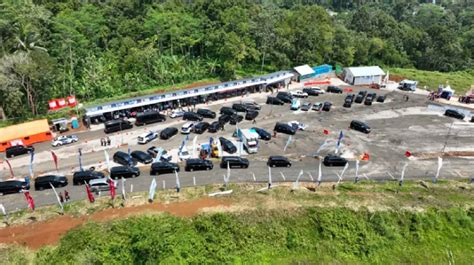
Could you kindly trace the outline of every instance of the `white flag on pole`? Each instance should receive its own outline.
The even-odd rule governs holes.
[[[125,185],[125,181],[124,177],[121,178],[122,182],[121,181],[122,186],[121,184],[122,196],[123,200],[127,199],[126,198]]]
[[[104,149],[104,153],[106,162],[107,169],[110,174],[110,161],[108,152],[105,150]]]
[[[272,184],[272,182],[271,167],[268,167],[268,184],[270,188]]]
[[[197,135],[196,135],[193,140],[192,155],[194,158],[196,155],[196,151],[197,145],[196,147],[197,143]]]
[[[150,186],[149,191],[149,200],[150,202],[153,201],[157,185],[156,180],[154,177],[153,179]]]
[[[349,167],[349,163],[347,162],[342,171],[340,177],[342,179],[344,174],[348,168]]]
[[[55,188],[52,184],[51,182],[49,183],[55,195],[59,205],[61,209],[61,212],[64,212],[63,204],[62,203],[57,192]]]
[[[404,180],[405,171],[408,165],[408,162],[406,162],[403,167],[402,169],[401,176],[399,182],[399,183],[401,186]]]
[[[287,148],[290,143],[291,143],[292,139],[292,135],[289,135],[287,142],[284,148],[284,150],[285,152]]]
[[[359,178],[358,173],[359,169],[359,165],[360,161],[358,160],[356,160],[356,164],[355,175],[355,180],[356,184]]]
[[[440,157],[438,157],[438,166],[437,171],[435,176],[435,180],[436,182],[439,176],[440,172],[440,171],[443,165],[443,159]]]
[[[3,204],[0,204],[0,209],[3,215],[6,216],[7,216],[7,213],[5,208]]]
[[[217,137],[216,142],[216,143],[218,151],[218,156],[221,157],[222,157],[223,153],[222,146],[220,141]]]
[[[322,174],[322,160],[319,160],[319,165],[318,176],[317,181],[319,186],[321,184]]]

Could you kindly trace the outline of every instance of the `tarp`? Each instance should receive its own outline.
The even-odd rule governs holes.
[[[299,74],[302,76],[310,75],[315,73],[315,71],[308,65],[304,65],[295,67],[294,66],[294,70]]]
[[[41,119],[43,120],[38,120],[10,126],[4,128],[0,128],[0,142],[7,142],[11,140],[22,138],[29,136],[34,135],[41,133],[50,132],[50,131],[47,119]]]
[[[384,71],[378,66],[364,66],[362,67],[351,67],[345,68],[345,70],[351,73],[353,77],[368,76],[381,76],[385,75]]]

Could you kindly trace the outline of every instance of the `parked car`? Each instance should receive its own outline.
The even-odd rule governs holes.
[[[218,118],[219,123],[223,126],[227,123],[230,122],[231,118],[231,115],[224,114],[222,115]]]
[[[174,171],[179,172],[180,170],[180,168],[178,164],[169,162],[156,162],[151,165],[150,174],[151,175],[157,175],[173,173],[176,172]]]
[[[356,97],[355,99],[355,103],[361,104],[364,100],[365,96],[359,93]]]
[[[89,182],[90,190],[91,192],[96,193],[108,191],[110,190],[110,186],[109,182],[112,181],[115,188],[117,187],[117,181],[112,180],[107,178],[103,178],[101,179],[96,179],[92,180]]]
[[[196,124],[193,129],[193,132],[197,134],[201,134],[205,132],[208,128],[211,125],[207,122],[201,122],[197,124]]]
[[[221,144],[223,151],[224,151],[231,154],[235,153],[237,150],[236,146],[229,140],[223,137],[219,137],[219,140]]]
[[[474,122],[474,116],[472,116],[470,122]]]
[[[347,95],[344,101],[343,107],[345,107],[350,108],[352,104],[354,99],[354,95],[352,94],[348,94],[350,95]]]
[[[34,149],[32,146],[16,145],[17,146],[13,146],[6,148],[6,157],[9,158],[13,157],[18,156],[29,153],[34,151]]]
[[[74,143],[78,141],[78,137],[75,135],[70,135],[66,136],[59,136],[54,139],[53,138],[52,145],[54,147],[56,147],[60,146]]]
[[[254,120],[259,114],[259,112],[255,110],[251,110],[253,111],[248,111],[245,116],[245,119],[248,120]]]
[[[185,112],[183,116],[183,120],[196,121],[202,121],[203,119],[203,117],[196,113],[192,112]]]
[[[245,112],[247,111],[247,107],[245,105],[237,103],[235,103],[232,105],[232,109],[233,109],[237,112]]]
[[[325,91],[318,87],[313,87],[309,88],[304,88],[303,91],[304,92],[308,94],[310,96],[317,96],[321,94],[324,94],[325,92]]]
[[[68,182],[67,178],[65,176],[53,175],[48,175],[44,176],[41,176],[36,178],[34,182],[35,188],[35,190],[39,190],[50,189],[51,187],[50,182],[55,188],[60,187],[62,187],[67,186]]]
[[[308,102],[304,102],[301,107],[302,112],[303,111],[307,111],[311,109],[312,104]]]
[[[209,118],[213,119],[216,118],[216,113],[214,111],[207,109],[198,109],[197,112],[197,114],[205,118]]]
[[[351,129],[362,132],[367,134],[371,132],[371,128],[365,123],[360,121],[354,120],[352,121],[351,122],[349,128],[350,126],[350,130]]]
[[[105,128],[104,131],[106,134],[120,131],[133,128],[133,126],[131,122],[126,120],[121,119],[118,119],[114,120],[108,121],[104,123]]]
[[[178,129],[174,127],[170,127],[166,128],[160,132],[160,139],[165,140],[166,140],[172,137],[178,133]]]
[[[297,132],[296,131],[292,126],[285,123],[283,123],[277,122],[274,128],[274,131],[278,133],[282,133],[286,134],[293,135]]]
[[[320,111],[323,105],[324,104],[320,102],[316,102],[315,104],[314,102],[312,109],[316,111]]]
[[[308,127],[305,124],[297,121],[292,121],[288,122],[288,126],[289,124],[293,129],[298,130],[304,130]]]
[[[385,95],[380,95],[378,96],[376,101],[380,103],[383,103],[385,101],[386,97]]]
[[[150,131],[150,132],[143,134],[137,137],[138,143],[139,144],[147,144],[147,143],[152,141],[158,138],[158,134],[159,133]]]
[[[368,94],[367,95],[365,99],[364,104],[365,105],[372,105],[373,102],[376,96],[376,93],[370,93]]]
[[[113,160],[114,162],[124,166],[135,166],[137,163],[132,158],[129,154],[121,151],[117,151],[113,156]]]
[[[293,99],[290,107],[291,110],[298,110],[300,108],[301,104],[300,100],[297,99]]]
[[[220,167],[223,168],[227,168],[228,164],[229,166],[229,168],[236,168],[234,167],[241,168],[248,168],[249,166],[249,160],[241,157],[235,156],[223,156],[221,160]]]
[[[328,155],[324,157],[323,164],[326,166],[345,166],[347,162],[348,161],[344,158],[336,155]]]
[[[284,102],[280,99],[276,97],[268,96],[266,102],[266,104],[275,105],[284,105]]]
[[[185,112],[181,110],[174,110],[170,113],[169,117],[173,119],[176,118],[183,117]]]
[[[178,151],[178,157],[181,161],[186,160],[190,158],[191,158],[191,156],[189,152],[186,148],[182,148],[182,149]]]
[[[342,94],[343,92],[344,91],[340,88],[335,86],[328,86],[327,88],[327,92],[330,93],[335,93]]]
[[[287,158],[283,156],[271,156],[268,158],[267,165],[267,166],[272,167],[291,167],[292,165],[288,158]]]
[[[80,171],[74,172],[73,177],[73,185],[81,185],[85,183],[89,183],[90,180],[103,178],[106,176],[101,172],[93,170],[82,170],[84,171]]]
[[[184,134],[188,134],[192,131],[194,126],[197,123],[193,122],[188,122],[184,124],[181,129],[181,133]]]
[[[30,187],[28,183],[24,181],[16,180],[6,180],[8,181],[4,181],[0,182],[0,195],[10,194],[13,193],[17,193],[21,192],[25,190],[29,190]]]
[[[235,114],[231,116],[230,119],[229,123],[232,125],[236,125],[236,124],[241,122],[243,120],[243,116],[241,115]]]
[[[160,154],[160,158],[157,160],[162,161],[169,161],[173,158],[172,157],[165,149],[161,147],[151,146],[151,147],[147,149],[147,152],[151,157],[156,158],[157,155]]]
[[[115,166],[117,167],[112,167],[110,171],[110,176],[112,179],[123,178],[121,177],[126,178],[137,177],[140,175],[140,171],[139,168],[135,167],[121,166]]]
[[[257,103],[255,101],[249,100],[245,100],[247,101],[243,101],[242,104],[247,107],[248,110],[261,110],[261,106]]]
[[[463,120],[465,117],[465,115],[456,110],[452,109],[447,109],[444,114],[445,116],[452,117],[454,118]]]
[[[293,97],[300,98],[306,98],[308,97],[308,93],[304,92],[305,91],[301,91],[297,90],[299,91],[292,91],[291,94]]]
[[[208,132],[213,133],[215,133],[222,128],[223,125],[218,121],[215,121],[211,123],[208,129]]]
[[[210,160],[196,159],[188,159],[187,161],[186,159],[185,170],[185,171],[189,171],[208,170],[212,170],[213,168],[213,164]]]
[[[267,140],[267,141],[271,139],[271,134],[267,131],[261,128],[254,127],[250,129],[257,131],[256,132],[259,136],[259,138],[263,140]]]
[[[328,111],[326,112],[330,111],[332,104],[331,102],[324,102],[322,109],[324,111]]]
[[[230,116],[238,113],[237,112],[237,111],[230,107],[222,107],[220,110],[220,114],[225,114]]]
[[[139,162],[143,164],[149,164],[153,162],[153,159],[151,155],[145,152],[138,150],[131,152],[131,156],[134,161]]]
[[[158,112],[159,111],[148,111],[146,112],[138,113],[136,116],[136,120],[135,124],[136,126],[140,126],[148,124],[154,124],[152,123],[162,122],[166,120],[166,117]]]
[[[285,103],[292,103],[293,97],[292,95],[287,92],[278,92],[276,97]]]

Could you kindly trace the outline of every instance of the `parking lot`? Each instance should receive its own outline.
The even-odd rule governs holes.
[[[431,178],[436,174],[438,152],[474,152],[474,144],[471,140],[474,135],[474,123],[457,120],[443,116],[443,108],[431,106],[425,95],[410,94],[408,102],[404,98],[405,92],[394,91],[372,90],[379,95],[386,94],[385,103],[374,103],[370,106],[353,103],[351,108],[342,107],[346,94],[327,94],[301,99],[312,103],[329,101],[334,104],[329,112],[311,110],[307,111],[290,111],[290,103],[282,106],[264,104],[269,93],[252,94],[248,98],[260,104],[262,108],[255,124],[245,120],[238,124],[239,128],[261,127],[272,133],[276,122],[298,121],[307,125],[306,131],[297,131],[285,152],[283,149],[288,140],[288,135],[280,134],[268,141],[260,141],[258,154],[245,155],[250,161],[250,167],[246,169],[231,169],[230,182],[260,182],[263,188],[268,180],[268,169],[265,163],[270,155],[284,155],[293,162],[292,168],[272,169],[272,182],[294,181],[301,170],[305,171],[300,181],[315,181],[318,175],[319,158],[335,152],[336,145],[341,129],[344,135],[339,152],[341,156],[349,160],[349,168],[342,177],[344,181],[354,181],[355,173],[355,162],[365,153],[369,154],[370,160],[360,162],[359,175],[363,178],[382,180],[400,179],[402,167],[408,162],[405,178]],[[111,147],[101,147],[100,138],[106,136],[102,129],[77,134],[80,139],[78,143],[53,149],[49,143],[35,144],[36,154],[34,167],[35,173],[55,173],[54,166],[49,150],[54,150],[59,158],[59,173],[68,175],[70,185],[57,191],[68,190],[72,200],[87,199],[84,186],[73,186],[71,174],[78,169],[77,149],[82,147],[83,153],[82,161],[85,168],[92,166],[104,170],[106,169],[104,154],[106,148],[110,156],[119,149],[126,152],[129,146],[132,150],[145,150],[153,145],[163,147],[176,157],[177,150],[185,136],[179,134],[166,141],[156,140],[145,145],[137,145],[137,136],[151,130],[159,131],[169,126],[180,128],[186,121],[168,118],[166,122],[140,127],[120,133],[109,135],[112,141]],[[218,160],[214,160],[214,169],[210,171],[184,172],[184,163],[180,162],[181,170],[179,177],[181,186],[200,185],[215,183],[222,183],[227,170],[218,168]],[[467,156],[445,156],[440,178],[466,178],[471,176],[474,157]],[[141,166],[141,174],[138,178],[126,180],[126,191],[147,191],[151,181],[149,166]],[[12,194],[1,197],[1,202],[10,210],[27,207],[23,194]],[[37,206],[57,203],[52,190],[38,191],[31,190]],[[227,124],[224,131],[216,133],[205,133],[198,136],[198,143],[209,143],[209,137],[224,137],[231,139],[236,126]],[[28,175],[29,156],[23,156],[11,160],[16,176]],[[337,181],[343,167],[322,167],[322,181]],[[369,135],[348,129],[351,120],[365,121],[373,129]],[[156,176],[159,189],[176,187],[176,182],[174,174]],[[239,97],[220,101],[208,106],[200,105],[196,108],[207,107],[218,113],[220,108],[247,98]],[[192,133],[187,144],[187,150],[192,151]],[[1,177],[6,179],[9,175],[8,170],[4,167]],[[415,155],[409,158],[404,156],[407,150]],[[367,88],[353,88],[355,94],[360,90],[371,90]],[[433,154],[424,160],[422,154]],[[329,131],[328,135],[324,134],[323,130]]]

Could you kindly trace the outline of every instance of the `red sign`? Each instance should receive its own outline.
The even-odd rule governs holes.
[[[66,106],[66,100],[63,98],[59,99],[56,100],[59,107],[60,108],[62,108]]]
[[[56,100],[49,100],[48,105],[49,103],[49,108],[50,110],[54,110],[58,108],[58,106],[56,102]]]
[[[77,105],[77,101],[75,96],[73,95],[71,95],[66,98],[52,99],[48,101],[49,109],[50,110],[55,110],[69,106],[69,107],[73,107]]]
[[[77,105],[77,102],[75,96],[68,96],[67,99],[68,106],[73,107]]]

